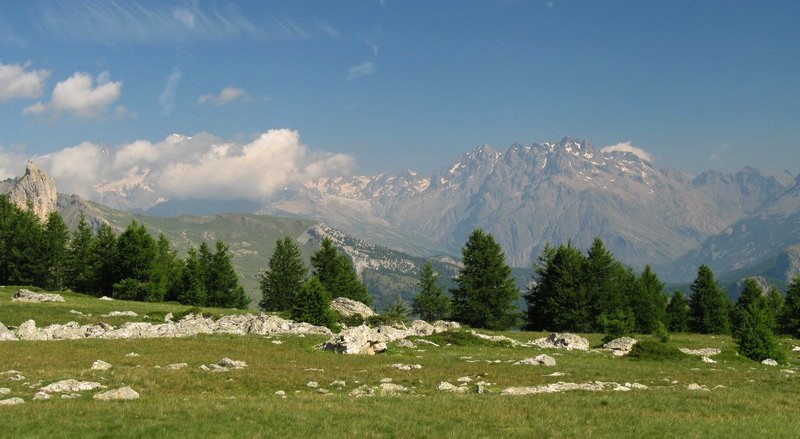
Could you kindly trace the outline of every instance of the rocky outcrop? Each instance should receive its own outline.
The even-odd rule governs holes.
[[[105,387],[97,382],[80,381],[73,379],[67,379],[52,383],[39,389],[39,392],[48,394],[57,393],[73,393]]]
[[[446,331],[450,328],[460,328],[460,325],[447,322],[436,322],[432,325],[422,321],[413,321],[410,328],[405,327],[381,326],[377,328],[371,328],[365,325],[346,329],[333,336],[325,343],[319,346],[322,350],[329,350],[344,354],[351,354],[372,355],[385,351],[387,347],[386,343],[395,341],[399,341],[411,336],[424,336]]]
[[[630,383],[620,384],[613,382],[607,382],[595,381],[586,383],[573,383],[559,382],[540,386],[520,387],[510,387],[503,390],[500,395],[511,396],[515,396],[536,394],[549,393],[558,393],[575,390],[592,391],[596,392],[609,390],[616,391],[647,390],[647,386],[637,383]]]
[[[551,333],[549,336],[532,341],[531,344],[543,348],[549,348],[587,351],[590,346],[589,342],[587,339],[571,333]]]
[[[19,289],[15,294],[12,299],[12,301],[25,302],[35,303],[48,302],[65,302],[64,298],[58,294],[39,293],[24,289]]]
[[[100,393],[94,395],[93,399],[102,401],[125,400],[129,400],[138,399],[140,394],[128,386],[126,386],[121,388],[115,389]]]
[[[603,350],[611,351],[614,356],[624,356],[628,354],[632,349],[637,342],[638,341],[630,337],[623,337],[614,339],[603,345]]]
[[[27,210],[29,206],[29,201],[34,214],[41,221],[45,221],[49,213],[56,210],[57,196],[55,181],[45,173],[32,161],[28,161],[25,174],[15,182],[9,193],[9,200],[23,210]]]
[[[680,348],[680,351],[685,354],[689,355],[702,356],[709,357],[717,355],[721,353],[721,350],[716,348],[706,348],[698,349],[694,350],[686,348]]]
[[[333,299],[330,306],[336,312],[343,317],[350,317],[354,315],[357,315],[365,319],[375,315],[374,311],[366,305],[360,302],[344,297],[338,297]]]
[[[15,334],[11,331],[4,325],[0,321],[0,341],[17,341],[18,339]]]

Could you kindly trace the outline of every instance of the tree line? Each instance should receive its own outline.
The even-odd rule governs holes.
[[[217,240],[214,251],[204,242],[197,248],[191,246],[185,259],[179,258],[164,234],[154,238],[145,226],[134,221],[118,235],[108,224],[102,224],[95,233],[82,214],[76,229],[71,233],[58,212],[51,212],[43,223],[28,209],[22,209],[10,202],[6,196],[0,196],[0,283],[37,286],[49,290],[67,289],[96,296],[107,296],[121,299],[157,302],[165,300],[200,306],[248,308],[249,300],[240,284],[232,263],[232,256],[227,245]]]

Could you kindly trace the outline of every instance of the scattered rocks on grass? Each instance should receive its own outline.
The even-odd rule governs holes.
[[[575,334],[567,333],[551,333],[546,337],[534,340],[529,344],[543,348],[574,350],[588,351],[590,346],[590,345],[588,340]]]
[[[399,370],[408,371],[412,370],[413,369],[420,369],[423,367],[419,364],[411,364],[395,363],[388,366],[390,368],[394,368]]]
[[[560,382],[541,386],[523,387],[511,387],[504,389],[500,394],[510,396],[526,395],[548,393],[557,393],[576,390],[593,391],[615,390],[621,387],[625,387],[629,390],[638,390],[643,388],[638,386],[634,387],[634,384],[621,385],[613,382],[607,382],[596,381],[587,383],[570,383]]]
[[[466,393],[467,389],[466,385],[462,386],[456,386],[450,383],[445,381],[446,382],[440,382],[437,386],[437,390],[454,393]]]
[[[375,315],[375,312],[368,306],[360,302],[344,297],[337,297],[331,301],[331,309],[333,310],[343,317],[350,317],[354,315],[357,315],[364,319],[368,318]]]
[[[389,396],[408,392],[407,388],[401,385],[390,383],[381,383],[379,386],[380,396]]]
[[[424,339],[418,339],[414,341],[418,342],[416,343],[421,343],[435,347],[440,347],[440,345],[432,341]]]
[[[138,317],[137,313],[133,311],[112,311],[107,314],[102,315],[102,317]]]
[[[39,389],[40,392],[51,394],[56,393],[74,393],[106,387],[101,384],[96,382],[80,381],[73,379],[67,379],[52,383]]]
[[[367,385],[362,385],[357,388],[351,391],[349,395],[355,397],[367,397],[375,395],[375,388],[371,387]]]
[[[16,397],[12,397],[14,398],[3,399],[5,400],[0,400],[0,406],[9,406],[23,404],[24,400],[22,398]]]
[[[137,357],[141,356],[139,354],[134,352],[131,352],[125,355],[127,357]]]
[[[604,350],[611,351],[614,356],[624,356],[628,354],[632,349],[637,342],[638,341],[630,337],[623,337],[614,339],[603,345]]]
[[[337,380],[330,383],[331,388],[332,387],[337,387],[341,388],[346,387],[346,382],[341,380]]]
[[[97,360],[91,365],[91,370],[96,370],[103,371],[108,370],[112,368],[111,364],[102,360]]]
[[[700,385],[696,383],[692,383],[688,385],[687,386],[687,390],[696,391],[709,391],[709,389],[704,385]]]
[[[310,388],[315,388],[315,389],[319,387],[319,386],[318,382],[314,381],[310,381],[305,385]]]
[[[12,301],[36,303],[49,302],[65,302],[64,297],[58,294],[38,293],[25,289],[20,289],[13,295]]]
[[[700,360],[705,363],[714,364],[718,362],[707,356],[702,356]]]
[[[800,346],[795,346],[792,348],[792,352],[796,352],[800,351]]]
[[[177,370],[184,369],[188,368],[188,363],[175,363],[165,366],[165,369],[172,370]]]
[[[115,389],[100,393],[94,395],[93,399],[103,401],[131,400],[137,399],[140,397],[139,393],[134,390],[128,386],[126,386],[121,388]]]
[[[772,359],[766,359],[760,362],[762,364],[770,366],[778,366],[778,362],[776,360]]]
[[[70,309],[69,313],[74,314],[80,316],[90,316],[80,311],[74,310],[75,309],[71,310]]]
[[[513,363],[513,365],[530,365],[555,366],[557,361],[554,358],[544,354],[542,354],[535,357],[522,360]]]
[[[505,342],[510,344],[513,346],[518,346],[523,344],[515,340],[505,336],[493,336],[479,333],[473,330],[470,330],[470,333],[474,336],[484,340],[495,342]]]
[[[26,377],[20,373],[16,373],[9,376],[8,379],[10,381],[22,381],[26,379]]]
[[[694,350],[686,348],[680,348],[681,352],[688,355],[703,356],[709,357],[717,355],[721,353],[721,350],[716,348],[706,348],[698,349]]]
[[[338,334],[331,337],[327,342],[322,345],[322,350],[331,350],[343,354],[350,355],[354,354],[371,355],[382,352],[386,350],[386,337],[375,329],[369,327],[365,325],[355,327],[344,330]]]

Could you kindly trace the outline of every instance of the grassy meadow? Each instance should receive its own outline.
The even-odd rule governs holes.
[[[0,342],[0,371],[19,370],[26,379],[15,382],[0,374],[0,388],[9,388],[11,393],[0,398],[21,397],[26,403],[16,406],[0,406],[0,437],[94,438],[182,437],[191,438],[323,437],[327,438],[378,437],[528,437],[800,437],[800,352],[790,352],[790,366],[768,367],[736,355],[731,337],[673,334],[669,345],[692,348],[713,347],[723,349],[713,365],[691,356],[671,361],[653,361],[616,358],[606,352],[574,352],[523,347],[514,348],[492,343],[435,347],[417,341],[417,350],[390,344],[387,353],[375,356],[343,356],[315,349],[326,337],[214,335],[177,339],[43,341]],[[182,305],[107,301],[65,292],[66,303],[21,304],[9,300],[16,288],[0,288],[0,322],[13,327],[32,317],[39,326],[73,320],[83,324],[102,320],[113,325],[186,310]],[[77,399],[30,400],[39,387],[67,378],[104,383],[110,389],[128,385],[142,395],[137,401],[103,402],[91,399],[95,391],[86,391]],[[579,383],[594,381],[647,384],[647,390],[587,392],[581,391],[523,396],[501,396],[500,391],[506,387],[543,385],[561,381]],[[459,376],[492,383],[489,394],[450,394],[435,389],[442,380],[457,385]],[[407,393],[392,396],[352,397],[349,392],[362,385],[376,386],[386,378],[409,389]],[[247,362],[248,368],[219,373],[200,370],[202,364],[216,363],[224,357]],[[556,358],[557,366],[513,366],[513,362],[545,353]],[[103,313],[131,310],[140,314],[135,318],[102,318]],[[541,333],[503,332],[507,336],[523,341],[546,335]],[[89,370],[92,363],[99,358],[114,365],[107,371]],[[404,371],[388,367],[393,363],[420,364],[422,369]],[[167,370],[164,365],[186,362],[187,369]],[[710,391],[688,391],[690,383],[705,385]],[[779,340],[788,351],[800,341],[791,339]],[[601,334],[584,334],[595,345],[600,345]],[[306,386],[312,380],[329,393]],[[231,310],[207,310],[218,315]],[[344,387],[330,384],[335,381],[345,381]],[[92,317],[73,314],[70,310],[80,311]],[[546,376],[558,371],[564,376]],[[139,357],[125,356],[134,351]]]

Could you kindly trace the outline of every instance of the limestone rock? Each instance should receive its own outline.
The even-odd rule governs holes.
[[[33,400],[37,401],[42,400],[47,400],[51,399],[51,395],[45,392],[40,392],[36,393],[32,399]]]
[[[0,321],[0,341],[15,341],[19,340],[16,335],[12,332],[4,325]]]
[[[174,317],[173,318],[173,314],[170,312],[166,314],[164,318],[164,322],[172,322]]]
[[[23,404],[24,400],[18,397],[13,397],[15,398],[10,398],[2,400],[0,400],[0,406],[7,406]]]
[[[0,388],[0,396],[7,395],[11,393],[11,389],[9,388]]]
[[[408,371],[415,369],[420,369],[423,367],[419,364],[411,364],[395,363],[388,366],[390,368],[394,368],[399,370]]]
[[[98,370],[103,371],[108,370],[112,368],[111,364],[102,360],[97,360],[91,365],[91,370]]]
[[[551,384],[539,386],[525,387],[510,387],[503,390],[500,395],[513,396],[547,393],[557,393],[576,390],[593,391],[602,391],[607,388],[615,388],[620,386],[615,383],[609,383],[595,382],[576,384],[578,383],[569,383],[560,382]]]
[[[174,363],[166,366],[165,368],[171,370],[177,370],[184,369],[188,367],[188,363]]]
[[[389,396],[407,392],[408,390],[407,388],[401,385],[390,383],[382,383],[379,385],[380,395],[385,396]]]
[[[614,339],[603,345],[603,348],[612,352],[614,356],[625,356],[631,351],[633,347],[638,341],[630,337],[622,337],[620,338]]]
[[[110,301],[115,300],[112,298],[107,296],[103,296],[98,299],[98,300],[105,301]]]
[[[318,382],[314,381],[309,381],[306,385],[307,387],[316,389],[316,388],[320,387],[319,386]]]
[[[112,311],[107,314],[102,315],[102,317],[138,317],[137,313],[133,311]]]
[[[104,401],[121,400],[129,400],[138,399],[140,395],[129,386],[126,386],[121,388],[115,389],[100,393],[94,395],[93,399],[98,400]]]
[[[416,320],[411,323],[411,328],[410,328],[414,335],[421,336],[426,336],[431,335],[436,332],[434,326],[422,320]]]
[[[796,352],[800,351],[800,346],[795,346],[792,348],[792,352]]]
[[[680,348],[681,352],[688,355],[703,356],[709,357],[717,355],[721,353],[721,350],[716,348],[706,348],[698,349],[694,350],[686,348]]]
[[[72,393],[96,389],[104,387],[104,386],[96,382],[80,381],[73,379],[68,379],[52,383],[39,389],[39,391],[50,394],[55,393]]]
[[[367,385],[362,385],[355,389],[350,392],[350,396],[357,397],[364,397],[373,396],[375,393],[375,388],[371,387]]]
[[[42,222],[46,221],[48,214],[56,210],[57,197],[57,193],[55,181],[45,173],[32,161],[28,161],[25,174],[17,180],[8,195],[9,201],[13,203],[23,210],[28,210],[28,203],[30,200],[33,213]]]
[[[461,325],[459,323],[455,322],[439,320],[433,323],[434,331],[435,333],[439,333],[448,331],[453,330],[457,330],[461,329]]]
[[[15,294],[12,299],[12,301],[25,302],[37,303],[48,302],[65,302],[64,298],[58,294],[39,293],[24,289],[19,289]]]
[[[337,297],[331,301],[330,307],[336,312],[343,317],[350,317],[354,315],[358,315],[365,319],[375,315],[374,311],[366,305],[360,302],[344,297]]]
[[[546,337],[534,340],[530,344],[543,348],[549,348],[586,351],[589,349],[590,345],[588,340],[575,334],[567,333],[551,333]]]
[[[778,366],[778,362],[776,360],[772,359],[766,359],[761,362],[761,364],[762,364],[770,366]]]
[[[532,365],[555,366],[556,364],[556,360],[548,355],[542,354],[533,358],[529,358],[515,362],[514,365]]]
[[[473,330],[469,330],[471,334],[481,339],[489,341],[498,342],[505,342],[509,343],[514,347],[522,344],[517,341],[505,336],[493,336],[479,333]]]
[[[701,358],[701,362],[713,364],[718,362],[716,361],[711,358],[707,356],[702,356]]]
[[[448,382],[440,382],[437,386],[437,390],[448,392],[457,393],[464,393],[468,390],[466,386],[456,386]]]
[[[707,391],[709,390],[706,386],[697,384],[698,383],[692,383],[687,386],[687,390],[698,391]]]
[[[337,335],[332,336],[327,342],[323,344],[322,349],[334,351],[338,353],[351,355],[353,354],[372,355],[382,352],[386,350],[386,337],[377,331],[365,325],[350,328],[341,332]]]
[[[399,347],[415,349],[417,347],[414,343],[407,339],[402,339],[397,342],[397,346]]]

